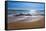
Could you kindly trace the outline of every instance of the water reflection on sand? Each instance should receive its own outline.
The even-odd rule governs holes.
[[[28,22],[39,21],[41,17],[44,17],[42,16],[9,16],[8,19],[8,23],[15,22]]]

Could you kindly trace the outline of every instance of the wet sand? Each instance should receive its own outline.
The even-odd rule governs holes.
[[[23,20],[15,22],[8,23],[7,27],[8,25],[8,29],[23,29],[27,28],[25,29],[29,28],[33,29],[31,28],[40,28],[44,27],[44,17],[40,17],[42,16],[38,17],[41,19],[34,21],[33,20],[33,18],[32,21],[34,22],[30,22],[31,21],[29,18],[28,17],[28,19],[27,20],[28,21],[28,20],[29,19],[29,20],[29,22],[26,22],[23,21],[26,21],[26,20]]]

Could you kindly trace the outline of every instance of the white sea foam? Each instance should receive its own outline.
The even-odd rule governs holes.
[[[40,18],[43,16],[16,16],[18,17],[14,16],[10,16],[12,17],[8,17],[8,23],[15,22],[21,21],[22,22],[32,22],[40,20]]]

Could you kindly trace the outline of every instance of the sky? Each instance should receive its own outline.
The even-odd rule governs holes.
[[[8,9],[17,9],[28,10],[33,10],[31,9],[38,10],[44,10],[44,4],[34,3],[30,3],[18,2],[8,2]]]
[[[35,15],[39,13],[38,11],[43,10],[44,10],[44,2],[43,4],[37,3],[27,3],[21,2],[17,2],[13,1],[15,2],[8,2],[8,9],[14,10],[29,10],[29,13],[33,15]],[[44,12],[40,12],[40,14],[44,14]],[[22,12],[23,12],[24,11],[22,11]],[[20,13],[20,12],[19,11],[19,13]]]

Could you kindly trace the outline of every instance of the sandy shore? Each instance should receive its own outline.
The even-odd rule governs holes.
[[[37,19],[35,19],[36,21],[33,20],[34,18],[33,19],[30,19],[31,17],[24,17],[24,18],[28,18],[29,19],[21,20],[21,21],[17,21],[18,22],[14,21],[14,22],[9,22],[7,26],[8,26],[8,29],[40,28],[41,27],[41,28],[44,27],[44,16],[40,16],[40,17],[38,17]],[[32,21],[31,20],[32,20]],[[30,22],[31,21],[31,22]],[[33,22],[32,22],[33,21]]]

